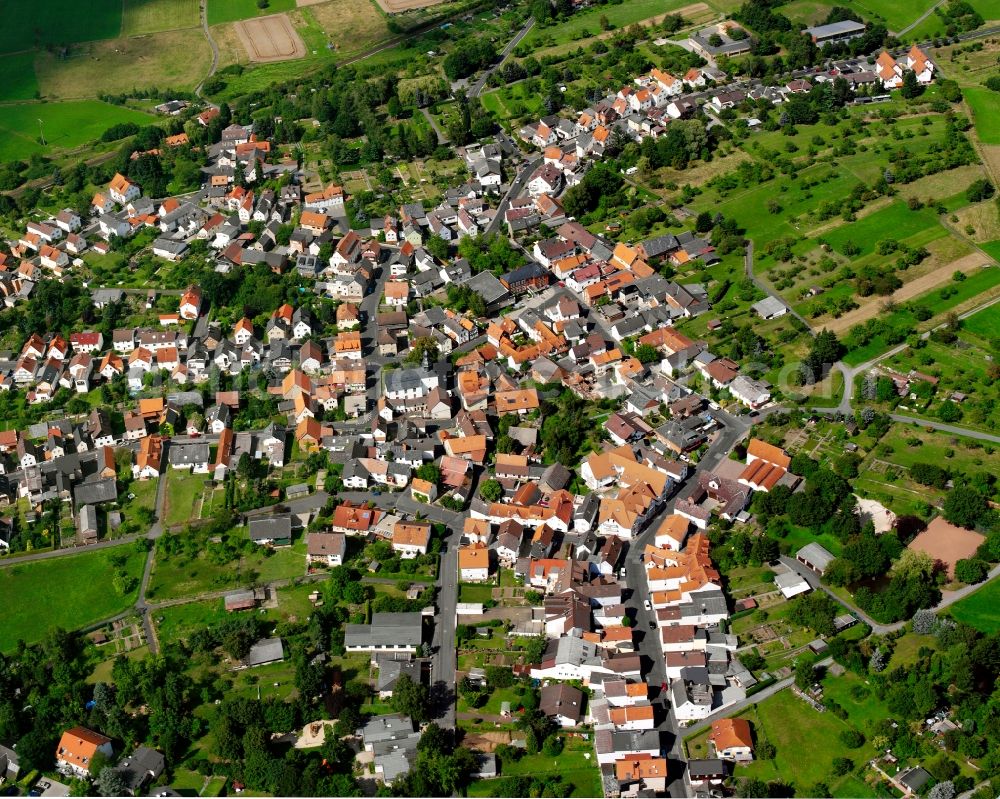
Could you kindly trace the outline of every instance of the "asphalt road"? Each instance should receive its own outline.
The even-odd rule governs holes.
[[[468,98],[478,97],[482,92],[488,80],[493,73],[502,66],[518,44],[527,34],[535,24],[535,20],[532,16],[526,24],[515,36],[508,44],[501,53],[498,61],[491,67],[484,72],[479,78],[469,89],[467,93]]]
[[[667,503],[662,513],[655,517],[641,534],[631,541],[625,560],[626,568],[626,582],[631,591],[626,603],[635,621],[634,627],[638,650],[643,660],[643,668],[648,670],[644,679],[650,687],[654,703],[659,704],[657,728],[660,732],[664,750],[670,762],[669,796],[685,797],[684,766],[681,731],[665,693],[661,693],[661,687],[666,680],[663,654],[658,638],[658,630],[650,628],[650,623],[655,621],[655,614],[645,610],[643,602],[649,595],[642,559],[643,549],[655,538],[655,532],[663,518],[672,513],[677,498],[686,498],[693,492],[700,472],[713,470],[738,440],[747,434],[750,425],[742,419],[721,411],[715,414],[723,426],[698,464],[693,467],[691,475],[674,497]]]
[[[484,235],[495,232],[499,226],[503,224],[505,212],[509,208],[511,199],[516,198],[521,194],[534,171],[542,164],[544,158],[538,157],[523,165],[519,170],[517,176],[498,206],[496,214],[484,231]]]

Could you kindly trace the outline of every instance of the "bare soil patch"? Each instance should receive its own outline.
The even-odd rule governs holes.
[[[884,304],[890,300],[897,305],[915,298],[950,280],[955,271],[969,273],[991,262],[983,253],[973,252],[907,283],[889,297],[877,298],[855,310],[845,314],[838,319],[831,319],[823,326],[835,333],[840,333],[879,314]]]
[[[304,44],[285,13],[240,21],[235,26],[238,34],[252,62],[263,63],[295,59],[304,57],[306,53]]]

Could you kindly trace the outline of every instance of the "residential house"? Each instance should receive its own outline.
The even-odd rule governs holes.
[[[107,758],[113,757],[113,750],[110,738],[83,727],[76,726],[63,732],[55,753],[56,769],[65,775],[85,779],[91,776],[90,771],[94,758],[99,752]]]

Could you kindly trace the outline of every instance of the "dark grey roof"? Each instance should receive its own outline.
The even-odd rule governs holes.
[[[256,642],[251,648],[243,662],[248,666],[262,665],[264,664],[282,660],[284,656],[281,638],[275,637],[276,638],[262,639]]]
[[[110,477],[79,484],[74,489],[74,503],[77,507],[117,500],[117,488],[115,478]]]
[[[817,39],[825,39],[833,37],[845,37],[851,35],[861,35],[866,29],[866,25],[862,22],[858,22],[854,20],[844,20],[803,29],[802,33],[807,34]]]
[[[515,284],[523,281],[546,276],[548,273],[540,264],[533,262],[529,262],[503,276],[502,280],[509,285]]]
[[[250,541],[275,540],[287,540],[291,538],[291,514],[282,514],[284,515],[271,516],[263,518],[250,520],[248,529]]]
[[[481,296],[487,304],[496,303],[509,297],[509,291],[491,272],[481,272],[468,280],[464,284]]]
[[[422,617],[420,613],[374,613],[371,624],[348,624],[345,628],[345,646],[367,647],[376,646],[419,646],[422,642]]]
[[[185,466],[203,463],[207,463],[209,456],[209,445],[207,441],[197,441],[193,442],[171,443],[168,452],[168,460],[171,465],[178,466]]]
[[[726,774],[726,763],[720,759],[695,759],[688,761],[688,769],[691,777],[709,777]]]
[[[931,775],[922,767],[918,766],[909,770],[902,775],[898,777],[899,781],[908,787],[913,791],[918,791],[932,779]]]
[[[660,256],[678,249],[678,242],[677,237],[671,234],[666,234],[645,240],[641,244],[646,253],[647,257],[651,258]]]
[[[163,771],[165,767],[165,758],[161,753],[148,747],[141,746],[115,766],[115,770],[121,772],[130,791],[134,793],[140,789],[147,781],[156,779]]]
[[[380,662],[376,686],[376,691],[392,691],[400,677],[407,676],[415,682],[422,682],[422,671],[421,664],[417,661],[384,660]]]

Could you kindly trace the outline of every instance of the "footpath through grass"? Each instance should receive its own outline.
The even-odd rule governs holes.
[[[146,555],[129,544],[77,555],[70,555],[0,568],[0,596],[3,600],[5,622],[0,626],[0,652],[12,651],[20,638],[30,643],[40,640],[54,627],[74,630],[115,615],[127,609],[134,603]],[[123,569],[132,579],[133,589],[121,596],[114,590],[113,579],[118,569]],[[120,558],[124,561],[122,566],[115,566],[113,561]]]

